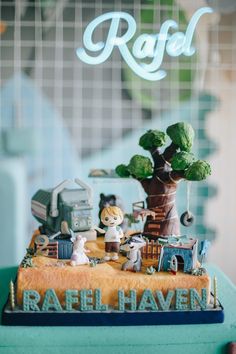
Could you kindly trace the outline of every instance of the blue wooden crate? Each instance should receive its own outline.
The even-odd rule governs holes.
[[[58,259],[70,259],[73,251],[73,244],[71,240],[69,239],[65,239],[67,240],[57,240],[58,244]]]
[[[62,259],[70,259],[73,251],[73,242],[69,239],[52,239],[54,240],[50,240],[49,244],[42,250],[47,251],[48,251],[48,255],[47,256],[51,258]],[[39,244],[35,244],[35,250],[36,250],[44,244],[42,243],[43,244],[37,243]]]

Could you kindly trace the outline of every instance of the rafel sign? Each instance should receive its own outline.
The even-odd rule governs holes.
[[[132,50],[128,49],[128,45],[135,35],[137,27],[136,21],[130,14],[123,12],[109,12],[99,16],[89,23],[84,32],[83,39],[84,48],[79,48],[75,51],[79,59],[87,64],[94,65],[100,64],[106,61],[111,56],[114,46],[118,47],[121,55],[129,67],[139,76],[144,79],[151,81],[161,80],[167,75],[166,71],[161,69],[165,52],[172,57],[177,57],[181,55],[191,56],[195,53],[195,49],[192,45],[193,36],[197,25],[200,19],[204,14],[208,14],[213,12],[212,8],[208,7],[204,7],[197,10],[192,17],[186,29],[185,33],[178,31],[178,23],[173,20],[168,20],[163,23],[159,33],[151,34],[143,33],[136,38],[132,46]],[[98,26],[106,21],[110,21],[110,25],[107,37],[104,41],[100,41],[96,43],[93,42],[93,36]],[[122,36],[118,36],[118,32],[122,21],[127,21],[127,30]],[[141,61],[151,57],[152,61],[148,64]],[[172,34],[168,33],[171,28],[177,31]],[[89,52],[93,53],[92,57]]]

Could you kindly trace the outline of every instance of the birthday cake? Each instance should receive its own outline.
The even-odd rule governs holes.
[[[92,216],[93,201],[90,187],[80,179],[75,179],[78,188],[69,189],[70,181],[66,180],[53,189],[40,189],[32,198],[32,214],[40,222],[39,229],[34,232],[26,254],[18,270],[15,284],[11,283],[9,301],[3,313],[3,321],[7,324],[23,324],[98,325],[192,323],[221,322],[222,317],[219,304],[216,298],[216,283],[212,298],[210,278],[202,264],[209,244],[206,240],[199,246],[197,237],[181,236],[179,221],[175,204],[175,196],[179,180],[199,181],[205,179],[210,173],[210,166],[206,161],[196,160],[191,151],[195,134],[190,124],[179,122],[167,128],[167,133],[156,130],[148,130],[140,139],[139,144],[146,150],[150,151],[153,162],[147,157],[136,155],[132,157],[128,165],[119,165],[116,169],[116,178],[134,178],[140,181],[147,195],[147,200],[133,210],[132,218],[146,220],[143,229],[135,232],[125,224],[126,213],[114,203],[107,203],[100,211],[100,226],[93,225]],[[188,209],[181,217],[182,224],[189,227],[195,219]],[[162,153],[159,149],[166,143],[167,135],[172,142]],[[97,169],[92,176],[102,176]]]

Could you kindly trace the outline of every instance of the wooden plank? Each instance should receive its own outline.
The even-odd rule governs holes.
[[[149,223],[148,225],[148,229],[152,230],[155,229],[160,229],[160,224]]]

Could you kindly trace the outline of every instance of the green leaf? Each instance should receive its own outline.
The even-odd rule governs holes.
[[[128,164],[128,169],[131,175],[138,179],[143,179],[149,177],[153,174],[153,168],[151,160],[147,157],[140,155],[134,155],[131,159],[129,165]]]
[[[190,151],[192,147],[194,138],[194,131],[192,127],[189,123],[183,122],[179,122],[177,123],[172,125],[168,127],[166,132],[171,139],[173,143],[177,145],[182,151]]]
[[[206,179],[210,174],[211,176],[211,169],[210,164],[203,160],[199,160],[194,162],[193,163],[185,172],[185,177],[187,180],[194,181],[200,181]]]
[[[172,169],[177,171],[180,170],[184,170],[188,168],[195,160],[194,154],[183,151],[180,152],[176,153],[171,160],[171,165]]]
[[[150,150],[150,149],[159,147],[163,146],[166,142],[166,135],[164,132],[156,130],[148,130],[145,134],[140,137],[139,144],[142,147],[146,150]]]
[[[115,170],[116,172],[119,176],[124,178],[125,177],[129,177],[130,175],[130,173],[127,166],[123,164],[121,164],[117,166]]]

